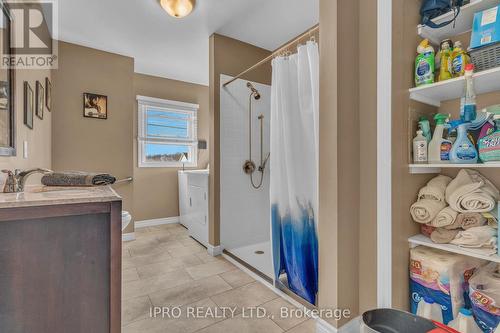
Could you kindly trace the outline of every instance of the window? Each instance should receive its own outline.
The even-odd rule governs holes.
[[[141,96],[137,96],[138,106],[138,160],[139,167],[180,167],[183,165],[190,167],[197,167],[197,112],[200,105]]]

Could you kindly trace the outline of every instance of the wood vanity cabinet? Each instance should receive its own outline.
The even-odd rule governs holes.
[[[119,333],[121,328],[121,201],[118,197],[109,201],[18,207],[0,208],[0,332],[11,333]]]

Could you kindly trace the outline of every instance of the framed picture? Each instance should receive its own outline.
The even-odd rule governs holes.
[[[48,111],[51,112],[52,106],[52,99],[51,101],[52,89],[51,82],[47,76],[45,79],[45,104]]]
[[[36,81],[36,114],[38,118],[43,119],[43,116],[45,104],[45,95],[44,88],[41,82],[40,81]]]
[[[24,84],[24,123],[28,128],[33,129],[34,106],[34,93],[31,87],[27,81],[25,81]]]
[[[99,119],[107,119],[107,96],[100,95],[91,93],[83,93],[84,113],[84,117],[94,118]]]
[[[0,70],[0,156],[16,156],[16,121],[14,105],[15,97],[15,70],[11,67],[2,67]],[[8,2],[0,1],[0,13],[2,25],[2,29],[0,29],[0,36],[3,55],[15,53],[12,47],[11,35],[13,23]]]

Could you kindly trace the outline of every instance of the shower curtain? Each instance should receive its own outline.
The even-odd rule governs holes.
[[[318,131],[319,111],[319,53],[317,43],[311,41],[299,47],[297,53],[287,57],[279,57],[273,60],[272,66],[271,121],[271,187],[270,191],[271,205],[271,221],[274,273],[276,281],[286,273],[286,279],[280,279],[287,283],[290,290],[312,304],[316,304],[316,296],[318,289],[318,248],[317,225],[318,203],[319,135]]]

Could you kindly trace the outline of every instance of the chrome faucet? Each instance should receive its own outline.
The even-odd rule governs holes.
[[[27,180],[32,174],[39,173],[45,174],[54,172],[52,170],[41,168],[32,169],[23,171],[17,169],[13,172],[9,170],[2,170],[2,172],[7,174],[7,176],[3,190],[3,193],[14,193],[23,192]]]

